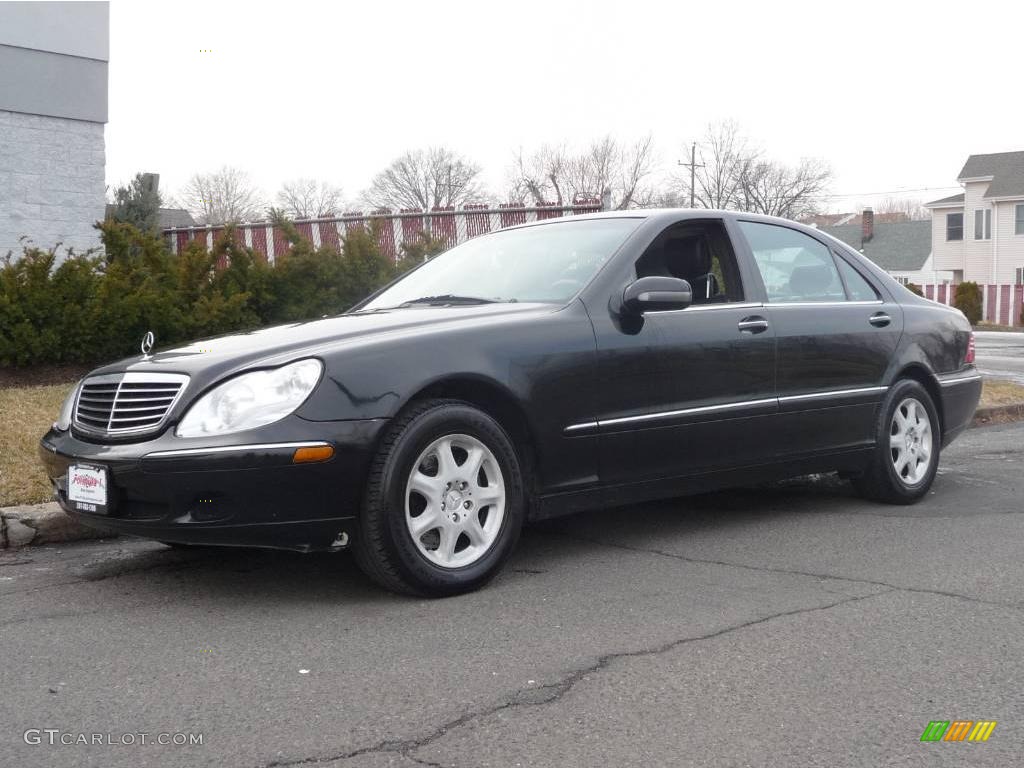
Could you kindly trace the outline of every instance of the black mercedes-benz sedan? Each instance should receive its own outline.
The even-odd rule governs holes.
[[[960,312],[918,297],[846,245],[812,228],[775,218],[716,211],[664,210],[607,213],[540,222],[478,236],[421,265],[344,314],[151,352],[94,370],[75,388],[39,450],[62,507],[82,521],[174,544],[253,546],[306,551],[352,549],[363,570],[388,589],[423,595],[448,595],[479,587],[495,574],[512,551],[525,521],[582,510],[825,471],[840,471],[869,499],[905,505],[924,497],[935,477],[941,449],[969,424],[981,394],[970,325]]]

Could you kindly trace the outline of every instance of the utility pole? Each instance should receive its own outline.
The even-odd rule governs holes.
[[[695,142],[692,142],[691,147],[691,156],[689,164],[678,160],[678,165],[690,168],[691,183],[690,186],[690,208],[695,208],[695,170],[699,167],[706,167],[702,164],[697,164],[695,160]]]

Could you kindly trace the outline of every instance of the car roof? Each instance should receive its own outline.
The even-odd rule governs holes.
[[[718,217],[722,216],[739,217],[746,219],[789,226],[813,232],[820,231],[792,220],[779,217],[733,210],[677,207],[678,208],[658,208],[615,210],[558,217],[520,224],[506,229],[512,229],[553,224],[567,221],[618,218],[663,219],[666,223],[688,219],[699,219],[711,216]]]

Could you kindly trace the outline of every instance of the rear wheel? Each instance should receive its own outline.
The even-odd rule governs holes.
[[[927,390],[916,380],[903,379],[892,386],[882,406],[876,426],[876,446],[871,465],[864,475],[854,479],[854,485],[861,494],[874,500],[896,504],[908,504],[916,502],[927,493],[935,477],[940,456],[941,440],[937,410]]]
[[[372,466],[354,550],[357,562],[368,575],[384,587],[398,592],[428,596],[444,596],[474,590],[493,578],[511,552],[519,536],[525,512],[522,474],[515,446],[500,425],[487,414],[463,402],[433,400],[413,406],[395,420],[384,439]]]

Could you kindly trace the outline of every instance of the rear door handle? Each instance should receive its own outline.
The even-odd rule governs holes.
[[[765,318],[758,316],[748,316],[740,321],[737,327],[742,332],[748,332],[752,334],[760,333],[767,330],[769,326],[768,322]]]
[[[869,323],[876,327],[884,327],[890,325],[891,319],[889,315],[883,312],[879,312],[869,317]]]

